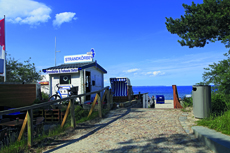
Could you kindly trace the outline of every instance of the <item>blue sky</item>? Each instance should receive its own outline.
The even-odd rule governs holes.
[[[31,57],[31,62],[35,63],[37,71],[54,66],[55,52],[55,37],[57,37],[57,50],[62,51],[56,55],[57,65],[64,64],[64,56],[71,55],[84,54],[94,47],[96,54],[95,59],[108,72],[105,76],[105,86],[110,85],[109,78],[114,77],[129,77],[133,86],[152,86],[165,85],[169,86],[174,85],[194,85],[202,80],[203,69],[214,62],[218,62],[226,57],[222,55],[228,51],[221,42],[210,43],[203,48],[193,48],[183,47],[177,42],[178,36],[167,31],[165,23],[166,21],[165,17],[179,18],[185,13],[182,4],[185,3],[191,5],[193,0],[178,0],[174,1],[170,0],[159,1],[149,0],[140,1],[134,0],[112,0],[106,1],[99,0],[95,1],[91,0],[54,0],[39,0],[35,1],[29,0],[0,0],[0,19],[6,15],[6,51],[13,57],[21,62],[26,60]],[[201,0],[194,0],[195,4],[204,2]]]

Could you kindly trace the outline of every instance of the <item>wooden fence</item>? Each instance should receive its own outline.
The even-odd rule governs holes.
[[[14,108],[28,106],[28,105],[32,105],[35,99],[39,97],[39,89],[38,89],[40,85],[36,84],[37,83],[23,84],[15,83],[1,82],[0,85],[0,106],[6,106]]]
[[[27,124],[28,140],[28,145],[29,147],[33,145],[33,109],[39,109],[37,108],[48,106],[58,102],[69,100],[69,103],[65,113],[64,118],[61,124],[61,127],[62,129],[66,121],[69,112],[71,116],[71,127],[75,128],[76,126],[75,118],[74,105],[74,100],[75,98],[89,95],[97,93],[94,100],[90,111],[88,117],[90,116],[95,106],[97,100],[98,102],[98,107],[99,117],[102,118],[102,103],[104,100],[106,96],[107,98],[107,107],[110,111],[110,103],[113,103],[113,99],[112,94],[110,89],[109,91],[109,86],[106,87],[100,90],[88,93],[78,95],[74,95],[70,97],[65,98],[58,100],[46,102],[39,104],[35,104],[28,106],[12,109],[8,110],[0,111],[0,115],[3,115],[16,112],[23,111],[27,111],[23,124],[18,137],[18,141],[20,141],[26,127]],[[100,96],[100,92],[104,91],[105,90],[104,94],[102,98]]]

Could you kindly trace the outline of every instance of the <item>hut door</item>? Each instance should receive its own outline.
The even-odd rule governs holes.
[[[90,85],[91,81],[90,72],[88,71],[86,71],[86,93],[91,92],[91,83]],[[92,96],[88,95],[86,96],[86,100],[91,100],[90,97]]]

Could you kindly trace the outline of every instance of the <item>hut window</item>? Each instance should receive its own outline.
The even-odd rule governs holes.
[[[61,75],[60,78],[60,84],[71,84],[71,75]]]

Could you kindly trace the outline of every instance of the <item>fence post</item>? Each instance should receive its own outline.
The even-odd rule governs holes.
[[[110,103],[110,99],[109,95],[110,93],[109,88],[106,96],[107,98],[107,107],[109,111],[111,107],[109,106],[111,106]]]
[[[62,129],[66,121],[68,114],[70,110],[71,102],[69,100],[69,103],[64,116],[63,120],[61,124],[61,127]]]
[[[101,101],[102,101],[102,105],[104,101],[108,91],[107,88],[104,93]]]
[[[110,103],[114,104],[113,103],[113,99],[112,90],[110,88]]]
[[[143,99],[143,108],[145,108],[145,95],[144,93],[142,97]]]
[[[139,91],[138,99],[141,99],[141,95]]]
[[[144,108],[148,108],[148,92],[146,95],[146,106],[145,104],[146,107]]]
[[[71,117],[71,127],[75,128],[76,126],[75,117],[75,113],[74,109],[75,111],[74,105],[74,101],[75,100],[71,99],[70,111]]]
[[[19,134],[17,142],[18,141],[20,141],[23,134],[25,130],[28,118],[28,110],[25,117],[25,118],[23,122],[23,124]]]
[[[27,111],[28,113],[27,120],[28,118],[27,123],[27,127],[28,141],[28,145],[30,148],[33,144],[33,109],[31,109]]]
[[[102,118],[102,109],[101,106],[102,108],[101,101],[100,93],[97,93],[98,101],[98,109],[99,117]]]

